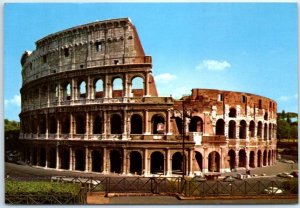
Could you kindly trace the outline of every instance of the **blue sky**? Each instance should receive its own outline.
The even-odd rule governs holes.
[[[268,97],[278,101],[278,111],[298,112],[298,44],[297,34],[298,28],[297,3],[110,3],[58,3],[47,4],[19,3],[17,4],[5,4],[4,10],[4,117],[13,120],[19,120],[20,106],[21,71],[20,58],[25,50],[34,50],[36,41],[52,33],[75,26],[98,20],[103,20],[112,18],[129,17],[136,27],[146,54],[152,56],[153,62],[153,73],[160,96],[171,96],[178,98],[183,94],[189,94],[192,88],[208,88],[247,92]]]

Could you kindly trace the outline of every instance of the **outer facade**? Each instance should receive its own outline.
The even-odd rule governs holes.
[[[122,18],[91,23],[68,29],[48,36],[36,42],[36,48],[32,53],[27,51],[21,57],[23,84],[21,89],[22,105],[22,112],[20,113],[21,131],[20,137],[23,148],[22,159],[40,167],[90,172],[146,175],[160,174],[169,176],[179,174],[184,170],[186,175],[193,175],[200,172],[208,173],[229,171],[237,167],[251,168],[272,165],[276,160],[276,102],[268,98],[246,93],[201,89],[193,89],[191,95],[178,100],[168,97],[159,97],[152,74],[152,61],[150,56],[146,56],[135,28],[128,18]]]

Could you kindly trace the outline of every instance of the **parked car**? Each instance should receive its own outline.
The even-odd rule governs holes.
[[[298,178],[298,170],[294,171],[289,174],[296,178]]]
[[[293,178],[294,176],[288,173],[284,172],[282,173],[277,174],[278,177],[289,178]]]
[[[278,188],[279,187],[268,187],[262,191],[264,192],[262,193],[267,194],[283,194],[284,191],[283,190]]]

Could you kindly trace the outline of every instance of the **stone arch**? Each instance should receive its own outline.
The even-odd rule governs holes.
[[[151,161],[150,166],[151,164],[150,171],[153,174],[161,173],[164,174],[164,154],[158,151],[156,151],[151,154]]]
[[[103,158],[101,152],[97,150],[93,150],[91,154],[92,160],[92,171],[95,172],[102,172],[103,170]]]
[[[113,173],[121,173],[122,169],[122,156],[120,151],[118,150],[111,150],[110,153],[110,172]]]
[[[85,154],[84,154],[85,152],[84,151],[80,149],[76,149],[75,152],[75,170],[84,171],[85,169]]]
[[[113,77],[112,84],[112,97],[114,98],[121,97],[125,96],[123,94],[123,79],[119,77],[115,77],[114,79]]]
[[[229,123],[228,133],[229,139],[236,139],[236,122],[234,120],[230,120]]]
[[[93,134],[102,134],[103,130],[102,129],[102,117],[100,115],[96,115],[96,116],[94,120],[93,129]]]
[[[131,88],[131,95],[134,97],[143,97],[145,88],[144,85],[144,78],[139,76],[136,76],[132,78],[131,81],[130,90]]]
[[[76,134],[85,134],[86,132],[86,119],[84,115],[80,114],[79,114],[75,116],[76,126]]]
[[[229,161],[229,166],[231,170],[234,169],[235,169],[236,165],[236,154],[234,150],[232,149],[231,148],[228,152],[229,159],[228,163]]]
[[[267,140],[268,138],[268,134],[267,136],[268,130],[268,126],[265,122],[264,127],[264,140]]]
[[[50,116],[49,121],[49,133],[52,134],[57,133],[57,121],[55,116]]]
[[[213,152],[209,153],[208,158],[208,171],[211,172],[220,172],[220,154],[216,151],[211,151]]]
[[[65,147],[59,149],[60,161],[60,169],[63,169],[68,170],[69,168],[70,163],[69,165],[70,157],[70,152],[68,148],[63,148]]]
[[[257,167],[261,167],[262,158],[260,157],[262,157],[262,153],[261,150],[258,150],[257,153]]]
[[[87,97],[86,94],[87,96],[87,85],[85,81],[83,80],[78,82],[78,87],[77,85],[78,89],[78,96],[79,98],[83,98],[83,99]]]
[[[44,147],[41,147],[40,150],[40,157],[39,155],[40,159],[40,164],[39,165],[43,167],[47,166],[46,165],[46,151]]]
[[[232,107],[232,108],[229,109],[229,117],[233,118],[237,118],[235,117],[237,116],[236,109]]]
[[[131,117],[130,121],[131,123],[131,134],[142,134],[143,132],[143,121],[142,117],[138,114],[133,114]]]
[[[254,158],[255,160],[255,155],[254,151],[251,151],[249,157],[250,157],[249,160],[249,167],[254,168],[255,168],[255,163]]]
[[[218,119],[216,123],[216,135],[224,135],[225,123],[223,119]]]
[[[118,114],[112,114],[110,119],[111,123],[110,121],[111,125],[110,126],[111,128],[111,134],[122,134],[122,117]]]
[[[246,151],[243,149],[242,148],[239,152],[239,167],[246,167],[246,162],[247,160]]]
[[[100,77],[100,79],[96,79],[94,83],[94,94],[95,92],[94,97],[96,98],[100,98],[104,97],[104,86],[103,81]]]
[[[183,158],[182,153],[178,152],[177,152],[173,154],[172,157],[172,173],[175,174],[182,173],[183,169]]]
[[[257,136],[258,138],[262,138],[262,123],[260,120],[258,123],[257,132]]]
[[[56,161],[57,163],[56,158],[56,149],[53,147],[52,146],[49,150],[49,156],[48,167],[51,168],[56,168]]]
[[[190,121],[189,126],[189,132],[203,132],[203,119],[202,121],[201,117],[197,116],[193,116]]]
[[[130,151],[130,173],[135,174],[141,175],[142,173],[142,156],[140,152],[136,151],[132,151],[131,153]]]
[[[203,157],[201,153],[197,151],[195,151],[195,160],[196,162],[195,171],[201,171],[202,173],[203,167]]]
[[[252,120],[251,119],[249,126],[250,137],[254,137],[255,135],[255,122]]]
[[[71,100],[72,86],[69,82],[65,82],[67,83],[64,83],[63,88],[63,100]]]
[[[267,150],[264,150],[263,155],[263,166],[266,166],[267,164]]]
[[[246,139],[246,125],[247,125],[245,120],[241,120],[240,123],[239,134],[239,138],[242,139]]]
[[[70,132],[70,118],[69,114],[65,114],[65,115],[66,116],[62,117],[61,122],[61,130],[62,134],[69,134]]]
[[[152,134],[163,134],[165,131],[165,119],[162,115],[158,114],[154,114],[156,115],[153,115],[151,120],[152,128]]]
[[[264,115],[264,120],[267,121],[268,119],[268,113],[266,111]]]

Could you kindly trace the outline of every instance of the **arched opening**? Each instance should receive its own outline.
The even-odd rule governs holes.
[[[152,122],[152,134],[163,134],[165,131],[165,120],[163,116],[157,114],[153,116],[152,119],[151,124]]]
[[[42,167],[45,167],[46,165],[46,152],[45,148],[41,148],[40,151],[40,164],[38,164]]]
[[[225,123],[223,119],[218,119],[216,123],[216,135],[224,135],[224,125]]]
[[[270,167],[271,163],[271,150],[269,150],[268,153],[268,164]]]
[[[61,148],[59,152],[60,156],[60,169],[64,169],[67,170],[69,169],[70,153],[69,149],[67,148]]]
[[[254,160],[255,156],[254,151],[251,151],[250,154],[249,166],[252,168],[255,168],[255,165]]]
[[[49,168],[56,168],[56,149],[54,148],[50,148],[49,153],[49,157],[48,164],[47,164]]]
[[[54,134],[57,133],[57,122],[55,116],[51,116],[49,120],[49,127],[50,125],[49,132],[50,134]]]
[[[210,153],[208,157],[208,168],[209,172],[220,172],[220,156],[218,152],[214,151]]]
[[[264,115],[264,120],[267,121],[268,119],[268,113],[266,111]]]
[[[144,80],[140,77],[134,77],[136,78],[132,79],[131,92],[133,97],[143,97],[144,93]]]
[[[203,132],[203,122],[201,118],[197,116],[193,116],[190,121],[189,126],[189,132]]]
[[[64,100],[71,100],[71,84],[70,83],[66,83],[64,86],[63,96]]]
[[[249,127],[250,137],[254,137],[255,135],[255,122],[254,121],[250,121]]]
[[[61,130],[62,134],[69,134],[70,132],[70,120],[69,115],[64,116],[66,117],[62,117],[64,118],[60,120],[62,121],[61,124]]]
[[[39,130],[40,134],[45,134],[46,132],[46,119],[45,115],[41,115],[39,125]]]
[[[243,120],[241,121],[240,122],[239,137],[241,139],[246,139],[246,122],[247,121]]]
[[[202,173],[203,165],[203,158],[201,153],[196,151],[195,152],[195,160],[196,162],[195,171],[201,171]]]
[[[263,155],[263,166],[266,166],[267,164],[267,152],[268,151],[264,150]]]
[[[123,82],[121,78],[115,78],[113,81],[112,90],[113,88],[112,95],[113,98],[121,97],[125,96],[123,94]]]
[[[142,134],[143,132],[143,121],[141,116],[137,114],[133,114],[131,117],[131,126],[130,131],[131,129],[131,134]]]
[[[102,118],[98,115],[97,115],[94,120],[93,130],[93,134],[102,134]]]
[[[232,120],[230,122],[229,120],[229,124],[228,133],[229,139],[236,139],[236,122]]]
[[[262,123],[260,120],[258,123],[257,132],[257,136],[258,138],[262,138]]]
[[[77,115],[75,116],[76,124],[76,134],[85,134],[86,130],[86,121],[85,116],[81,115]]]
[[[115,173],[121,173],[122,161],[122,157],[120,151],[116,150],[112,150],[110,153],[110,172]]]
[[[92,171],[95,172],[101,172],[103,171],[102,166],[103,168],[103,162],[102,155],[99,151],[95,150],[93,150],[91,154],[92,158]]]
[[[114,114],[112,115],[111,116],[111,134],[122,134],[122,119],[120,115],[118,114]]]
[[[175,118],[175,119],[177,127],[177,129],[180,135],[181,134],[182,134],[183,129],[181,128],[183,127],[182,122],[182,118],[178,117]]]
[[[247,161],[246,153],[244,149],[241,149],[239,152],[239,167],[246,167],[246,159]]]
[[[173,174],[177,174],[182,173],[183,169],[183,158],[181,153],[179,152],[177,152],[173,154],[172,159],[172,172]]]
[[[84,171],[85,169],[85,155],[83,150],[77,149],[75,152],[75,170]]]
[[[86,94],[87,90],[86,91],[87,86],[86,88],[86,82],[85,81],[81,81],[81,83],[80,81],[78,86],[79,90],[79,98],[84,98],[82,99],[86,98]]]
[[[230,108],[229,111],[229,117],[234,118],[236,118],[236,109],[234,108]]]
[[[37,165],[37,155],[38,157],[37,152],[37,147],[33,147],[32,150],[33,151],[32,154],[32,165]]]
[[[266,123],[264,125],[264,140],[267,140],[268,136],[267,134],[268,132],[268,127]]]
[[[159,173],[164,174],[164,155],[160,152],[156,151],[151,154],[151,165],[150,163],[151,167],[150,170],[152,174],[157,174]]]
[[[132,151],[130,154],[130,173],[135,174],[141,175],[142,173],[142,158],[141,154],[137,151]]]
[[[98,79],[95,83],[94,87],[95,97],[96,98],[100,98],[104,97],[103,88],[103,83],[102,79]]]
[[[261,167],[261,161],[262,163],[261,158],[262,155],[261,150],[258,150],[257,153],[257,167]]]
[[[236,165],[236,155],[235,151],[231,149],[231,151],[230,149],[228,153],[229,159],[229,166],[231,170],[235,169]]]
[[[272,138],[272,124],[269,124],[269,140],[273,139]]]

